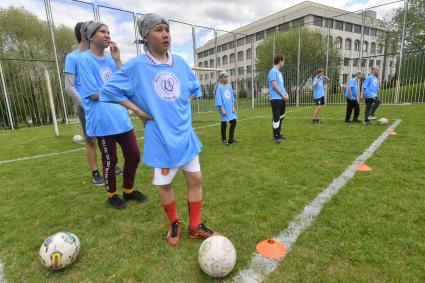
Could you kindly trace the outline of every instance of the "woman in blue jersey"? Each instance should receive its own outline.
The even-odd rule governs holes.
[[[103,85],[122,64],[120,58],[120,53],[116,43],[111,41],[109,30],[107,26],[101,22],[90,21],[85,23],[82,30],[83,35],[89,43],[89,50],[82,53],[79,57],[79,63],[78,67],[81,87],[79,94],[83,103],[86,121],[86,130],[88,136],[97,137],[99,146],[102,156],[103,170],[106,188],[108,196],[108,202],[112,207],[120,209],[126,208],[126,204],[124,200],[136,200],[142,202],[146,200],[146,196],[138,191],[134,190],[134,181],[136,172],[140,159],[140,152],[131,122],[126,109],[120,105],[99,102],[99,91]],[[116,190],[116,170],[117,159],[116,144],[120,144],[125,159],[123,174],[123,199],[118,196]],[[103,51],[110,46],[111,55]]]
[[[144,111],[154,118],[146,122],[144,140],[143,162],[153,168],[153,184],[158,186],[161,202],[170,224],[167,237],[169,245],[174,246],[178,244],[180,240],[181,222],[176,210],[176,204],[172,187],[173,179],[179,169],[183,171],[187,186],[187,196],[189,212],[189,238],[206,238],[216,233],[201,222],[202,188],[202,175],[198,156],[201,151],[202,145],[192,127],[191,106],[191,98],[201,96],[200,85],[195,75],[183,58],[169,52],[171,41],[168,20],[155,14],[145,14],[137,22],[146,54],[140,55],[126,63],[118,72],[114,74],[101,90],[101,101],[106,101],[119,103],[130,109],[142,118]]]
[[[224,71],[220,73],[219,79],[219,83],[216,90],[215,97],[215,105],[220,113],[221,119],[221,129],[222,143],[226,145],[229,144],[238,143],[234,138],[234,132],[236,125],[236,121],[238,117],[234,106],[235,96],[232,87],[228,82],[228,73]],[[229,135],[229,140],[226,139],[226,134],[227,122],[231,123],[230,124]]]
[[[321,108],[325,103],[325,95],[324,84],[330,79],[324,75],[324,70],[323,68],[319,68],[316,73],[317,73],[316,77],[313,80],[313,84],[311,87],[313,93],[313,97],[315,102],[316,107],[314,112],[313,115],[312,123],[314,124],[316,123],[320,123],[320,112]]]

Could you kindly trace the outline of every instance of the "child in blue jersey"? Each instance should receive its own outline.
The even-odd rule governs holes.
[[[84,106],[87,136],[97,137],[102,156],[103,170],[108,198],[108,202],[112,207],[120,209],[126,208],[125,200],[136,200],[142,202],[146,200],[146,196],[138,191],[134,190],[134,181],[136,172],[140,159],[140,152],[132,125],[126,109],[120,105],[99,102],[99,92],[104,83],[108,81],[114,72],[121,67],[120,53],[116,43],[111,41],[108,27],[104,23],[91,21],[84,24],[82,32],[89,43],[89,50],[83,53],[79,57],[79,63],[78,67],[81,85],[81,90],[79,93]],[[115,170],[117,162],[117,156],[116,147],[117,143],[120,144],[125,159],[123,171],[123,196],[124,200],[119,197],[116,191],[116,174]],[[111,54],[105,53],[104,50],[110,46]]]
[[[279,54],[274,57],[274,67],[269,71],[268,76],[269,98],[272,110],[272,121],[273,137],[275,142],[279,144],[285,137],[281,135],[281,126],[285,115],[286,105],[286,101],[290,98],[284,87],[284,82],[282,74],[280,70],[284,65],[284,56]]]
[[[365,99],[365,105],[366,103],[365,112],[365,124],[370,124],[372,120],[376,119],[375,113],[381,102],[379,98],[380,85],[378,77],[379,75],[379,67],[373,67],[371,70],[371,74],[366,78],[362,85],[361,100]]]
[[[316,123],[320,123],[320,112],[321,108],[325,103],[325,95],[324,84],[330,79],[324,75],[324,70],[323,68],[319,68],[316,73],[317,74],[312,83],[313,83],[311,87],[313,94],[313,98],[315,102],[316,107],[314,112],[313,115],[312,123],[314,124]]]
[[[216,90],[215,97],[215,105],[220,113],[221,121],[221,129],[222,143],[226,145],[229,144],[237,143],[237,140],[234,139],[234,132],[236,125],[236,121],[238,117],[234,106],[235,96],[232,87],[228,82],[228,75],[226,71],[221,71],[219,78],[219,83]],[[226,139],[226,134],[227,122],[231,123],[230,124],[229,135],[229,140]]]
[[[361,122],[358,118],[360,112],[360,108],[358,100],[358,85],[363,75],[361,72],[357,72],[351,80],[350,80],[345,93],[345,96],[347,104],[346,115],[345,122],[349,123],[353,109],[354,109],[354,114],[352,122],[359,123]]]
[[[96,186],[100,186],[104,185],[104,179],[98,171],[96,153],[96,138],[88,136],[87,137],[85,115],[82,102],[79,93],[81,87],[78,72],[78,58],[81,53],[87,50],[88,46],[88,42],[81,36],[81,29],[84,23],[80,22],[75,25],[75,34],[78,44],[77,49],[68,54],[67,55],[65,61],[65,91],[73,100],[77,108],[77,114],[79,118],[85,139],[85,155],[92,172],[92,183]]]
[[[198,156],[201,151],[201,143],[192,127],[191,106],[191,98],[201,96],[199,81],[187,63],[179,56],[169,53],[171,40],[168,20],[155,14],[144,14],[137,23],[146,54],[140,55],[126,63],[103,87],[101,93],[101,101],[115,102],[125,106],[144,119],[143,112],[147,112],[154,119],[146,121],[144,140],[143,162],[153,168],[153,184],[158,186],[161,202],[170,224],[167,237],[169,246],[176,246],[180,240],[181,225],[180,218],[177,213],[172,183],[175,176],[179,169],[183,171],[187,186],[187,195],[189,211],[189,238],[206,238],[216,233],[201,222],[202,188],[202,175]]]

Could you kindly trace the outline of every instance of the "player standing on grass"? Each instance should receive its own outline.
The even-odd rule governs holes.
[[[280,143],[282,139],[286,139],[287,138],[281,135],[281,130],[282,120],[284,119],[286,107],[286,101],[290,98],[284,87],[284,83],[282,74],[280,70],[284,65],[284,55],[276,55],[274,58],[274,67],[269,71],[268,76],[269,98],[271,104],[273,119],[272,117],[273,138],[276,143]]]
[[[358,100],[358,85],[363,76],[362,72],[357,72],[351,80],[350,80],[345,93],[345,96],[347,104],[346,115],[345,122],[349,123],[353,109],[354,109],[354,114],[352,122],[360,123],[361,122],[358,118],[360,112],[360,108]]]
[[[371,67],[371,73],[365,80],[362,85],[361,100],[365,99],[365,105],[366,103],[365,112],[365,124],[370,124],[372,120],[376,119],[375,114],[377,109],[381,103],[379,96],[380,86],[378,77],[379,75],[379,67]]]
[[[123,174],[123,196],[124,200],[136,200],[142,202],[146,200],[146,196],[138,191],[134,190],[134,181],[136,172],[140,159],[140,153],[139,149],[131,121],[125,108],[120,105],[99,102],[99,91],[103,85],[122,64],[121,62],[119,49],[115,42],[111,41],[109,30],[107,26],[101,22],[91,21],[85,23],[82,30],[83,37],[89,42],[89,50],[80,55],[78,68],[81,82],[81,89],[80,94],[84,107],[85,112],[87,135],[97,137],[102,156],[103,170],[105,178],[105,184],[108,196],[108,202],[112,207],[120,209],[126,208],[126,203],[117,195],[116,188],[116,175],[115,169],[117,162],[117,153],[116,151],[117,143],[120,144],[125,160]],[[110,46],[111,55],[103,51]]]
[[[228,82],[228,75],[226,71],[221,71],[219,78],[219,83],[215,95],[215,105],[220,113],[221,119],[221,131],[222,143],[225,145],[232,144],[237,142],[234,138],[234,132],[236,125],[236,121],[238,117],[234,106],[235,96],[232,87]],[[226,139],[226,134],[227,122],[231,123],[230,124],[229,135],[229,140]]]
[[[312,123],[314,124],[316,123],[320,123],[320,111],[322,106],[325,105],[325,95],[324,84],[330,79],[324,75],[324,70],[323,68],[319,68],[316,73],[317,74],[315,78],[313,79],[313,83],[311,87],[313,93],[313,97],[315,102],[316,107],[314,112],[313,115]]]
[[[86,51],[88,47],[88,43],[81,35],[81,29],[84,22],[78,22],[75,27],[75,34],[78,44],[77,49],[67,55],[65,61],[65,90],[72,99],[77,107],[77,112],[81,125],[85,139],[85,154],[90,167],[92,171],[92,183],[96,186],[100,186],[104,185],[104,179],[98,171],[96,153],[96,138],[88,136],[87,137],[85,115],[83,105],[79,94],[81,86],[78,74],[78,58],[82,52]]]
[[[169,245],[174,246],[180,242],[181,221],[176,211],[176,204],[172,184],[174,178],[179,169],[183,171],[187,186],[187,196],[189,212],[189,238],[205,238],[217,234],[201,222],[202,188],[202,175],[198,156],[201,151],[201,143],[192,127],[191,104],[191,98],[201,96],[200,85],[192,70],[182,58],[169,52],[171,41],[168,20],[155,14],[146,14],[141,17],[137,23],[146,54],[140,55],[125,64],[105,85],[102,90],[101,100],[115,102],[122,104],[144,119],[145,112],[152,116],[153,120],[146,121],[144,140],[143,162],[153,168],[153,184],[158,186],[161,202],[169,221],[170,225],[167,236]]]

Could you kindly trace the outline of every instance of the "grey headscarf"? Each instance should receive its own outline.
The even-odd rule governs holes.
[[[99,28],[100,26],[105,25],[106,27],[106,24],[102,22],[98,21],[88,21],[84,23],[81,28],[81,33],[82,37],[88,41],[94,34]]]
[[[138,29],[142,39],[141,40],[137,40],[136,43],[141,43],[144,45],[143,47],[146,52],[148,49],[148,44],[144,40],[151,30],[156,26],[162,23],[167,25],[169,27],[169,23],[167,19],[156,14],[145,14],[140,17],[137,22]]]

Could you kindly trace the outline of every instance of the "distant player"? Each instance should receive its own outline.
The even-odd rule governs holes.
[[[353,109],[354,109],[354,114],[352,122],[359,123],[361,122],[358,118],[360,112],[360,108],[358,100],[358,86],[363,76],[362,72],[357,72],[351,80],[350,80],[345,93],[345,96],[347,104],[346,115],[345,122],[349,123]]]
[[[111,41],[109,30],[105,23],[92,21],[84,24],[82,31],[84,37],[89,43],[89,50],[83,53],[79,57],[79,65],[78,65],[81,84],[80,94],[84,106],[86,122],[87,135],[97,137],[102,156],[103,170],[108,198],[108,202],[113,208],[122,209],[127,207],[124,200],[135,200],[142,202],[146,200],[146,196],[138,191],[134,190],[134,182],[135,176],[140,159],[140,153],[139,148],[131,122],[126,109],[120,105],[108,103],[99,102],[99,92],[104,83],[108,81],[114,72],[122,65],[120,57],[120,52],[115,42]],[[117,162],[117,142],[121,147],[125,161],[123,173],[123,200],[119,197],[116,191],[116,174],[115,170]],[[109,46],[111,54],[104,52]]]
[[[228,75],[226,71],[221,71],[219,78],[219,83],[216,90],[215,97],[215,105],[220,113],[221,121],[221,131],[222,143],[226,145],[231,144],[238,142],[234,138],[234,133],[238,116],[236,112],[234,103],[235,97],[232,87],[228,82]],[[226,134],[227,122],[231,123],[230,124],[229,135],[229,140],[226,139]]]
[[[274,57],[274,67],[269,71],[268,76],[269,98],[271,104],[273,119],[272,117],[273,138],[276,143],[281,143],[282,139],[286,139],[286,137],[281,135],[281,131],[282,121],[284,119],[286,107],[286,101],[290,98],[284,87],[284,82],[282,74],[280,70],[284,65],[284,56],[279,54]]]
[[[365,112],[365,124],[370,124],[372,120],[376,119],[375,113],[381,102],[379,98],[380,86],[379,80],[378,75],[379,77],[379,67],[371,67],[371,73],[365,80],[362,85],[361,100],[365,99],[365,105],[366,103]]]
[[[143,162],[153,168],[153,184],[159,187],[160,200],[170,223],[167,236],[169,246],[175,246],[180,242],[181,220],[177,213],[174,192],[172,186],[174,177],[178,171],[182,170],[186,180],[189,215],[189,227],[188,231],[190,238],[205,238],[218,234],[201,222],[202,190],[202,174],[198,155],[201,151],[201,143],[192,127],[191,104],[192,98],[201,96],[200,84],[195,75],[187,63],[179,56],[169,52],[171,38],[168,20],[155,14],[144,14],[137,23],[146,54],[140,55],[126,63],[105,85],[102,90],[101,100],[116,102],[129,108],[146,122],[144,138]],[[144,117],[145,112],[152,116],[153,120],[146,121]]]
[[[316,77],[313,79],[313,83],[311,87],[313,94],[314,101],[316,106],[313,116],[312,122],[313,124],[318,123],[320,123],[320,111],[322,106],[325,105],[325,95],[324,84],[330,79],[324,75],[324,70],[323,68],[319,68],[316,73]]]

